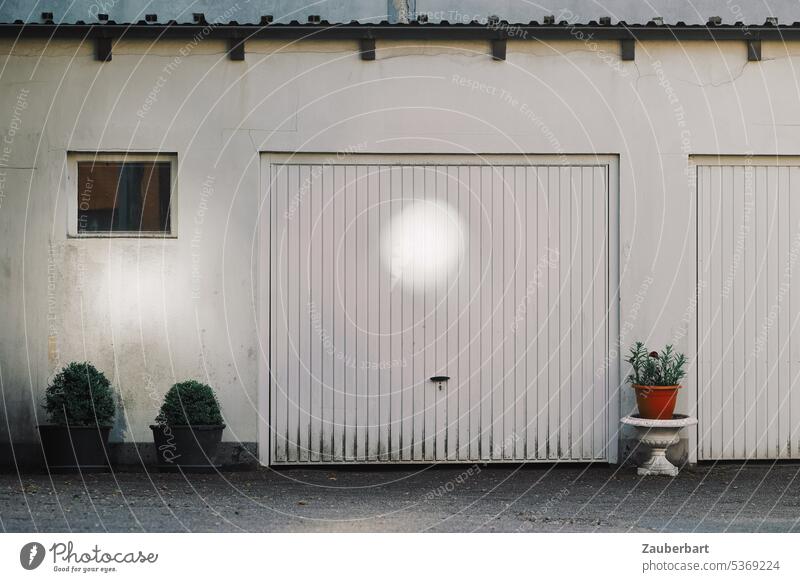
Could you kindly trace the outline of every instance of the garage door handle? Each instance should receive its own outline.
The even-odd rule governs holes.
[[[447,381],[451,378],[448,376],[434,376],[430,378],[431,382],[437,383],[438,385],[438,389],[441,391],[443,388],[442,384]]]

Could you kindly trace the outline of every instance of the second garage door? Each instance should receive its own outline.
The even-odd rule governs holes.
[[[325,156],[319,155],[283,157],[264,155],[262,168],[269,204],[268,284],[270,462],[275,463],[340,463],[437,461],[604,460],[609,456],[608,412],[609,196],[610,159],[540,160],[530,158]]]
[[[800,287],[797,274],[800,249],[800,159],[767,157],[697,158],[698,254],[699,301],[698,306],[698,440],[699,460],[800,458]]]

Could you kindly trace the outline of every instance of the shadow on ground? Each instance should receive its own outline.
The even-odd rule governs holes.
[[[251,531],[268,532],[353,531],[377,532],[467,531],[537,532],[718,531],[797,531],[800,517],[800,465],[718,465],[684,470],[677,478],[638,478],[633,469],[606,466],[508,467],[465,466],[405,468],[401,470],[323,469],[264,470],[204,475],[191,475],[130,472],[82,475],[0,475],[0,529],[9,532],[54,531],[129,531],[168,532]]]

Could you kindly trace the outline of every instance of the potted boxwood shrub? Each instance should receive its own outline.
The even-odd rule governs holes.
[[[680,380],[685,376],[685,369],[686,359],[684,354],[675,354],[672,344],[667,346],[659,353],[655,351],[648,352],[642,342],[636,342],[630,351],[630,355],[627,361],[632,367],[632,372],[628,379],[636,393],[637,405],[641,417],[648,419],[672,419],[675,407]]]
[[[159,468],[163,470],[213,470],[215,455],[225,427],[216,395],[210,386],[193,380],[189,380],[172,386],[166,394],[155,424],[150,426],[153,432]]]
[[[115,413],[114,395],[108,379],[89,362],[72,362],[63,368],[54,378],[46,390],[44,406],[51,424],[38,425],[46,464],[49,470],[60,471],[82,471],[105,470],[109,468],[108,437]]]

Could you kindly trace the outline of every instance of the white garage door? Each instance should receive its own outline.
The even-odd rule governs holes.
[[[800,160],[768,158],[726,158],[697,166],[698,202],[698,252],[700,289],[698,311],[699,399],[699,459],[759,459],[800,458],[800,328],[797,323],[800,312],[800,288],[796,275],[800,253]]]
[[[270,462],[274,464],[444,461],[599,460],[608,458],[608,373],[609,160],[585,159],[567,165],[520,157],[456,157],[298,156],[282,158],[265,154],[262,168],[269,209],[269,380]],[[435,376],[449,376],[449,381],[433,382]]]

